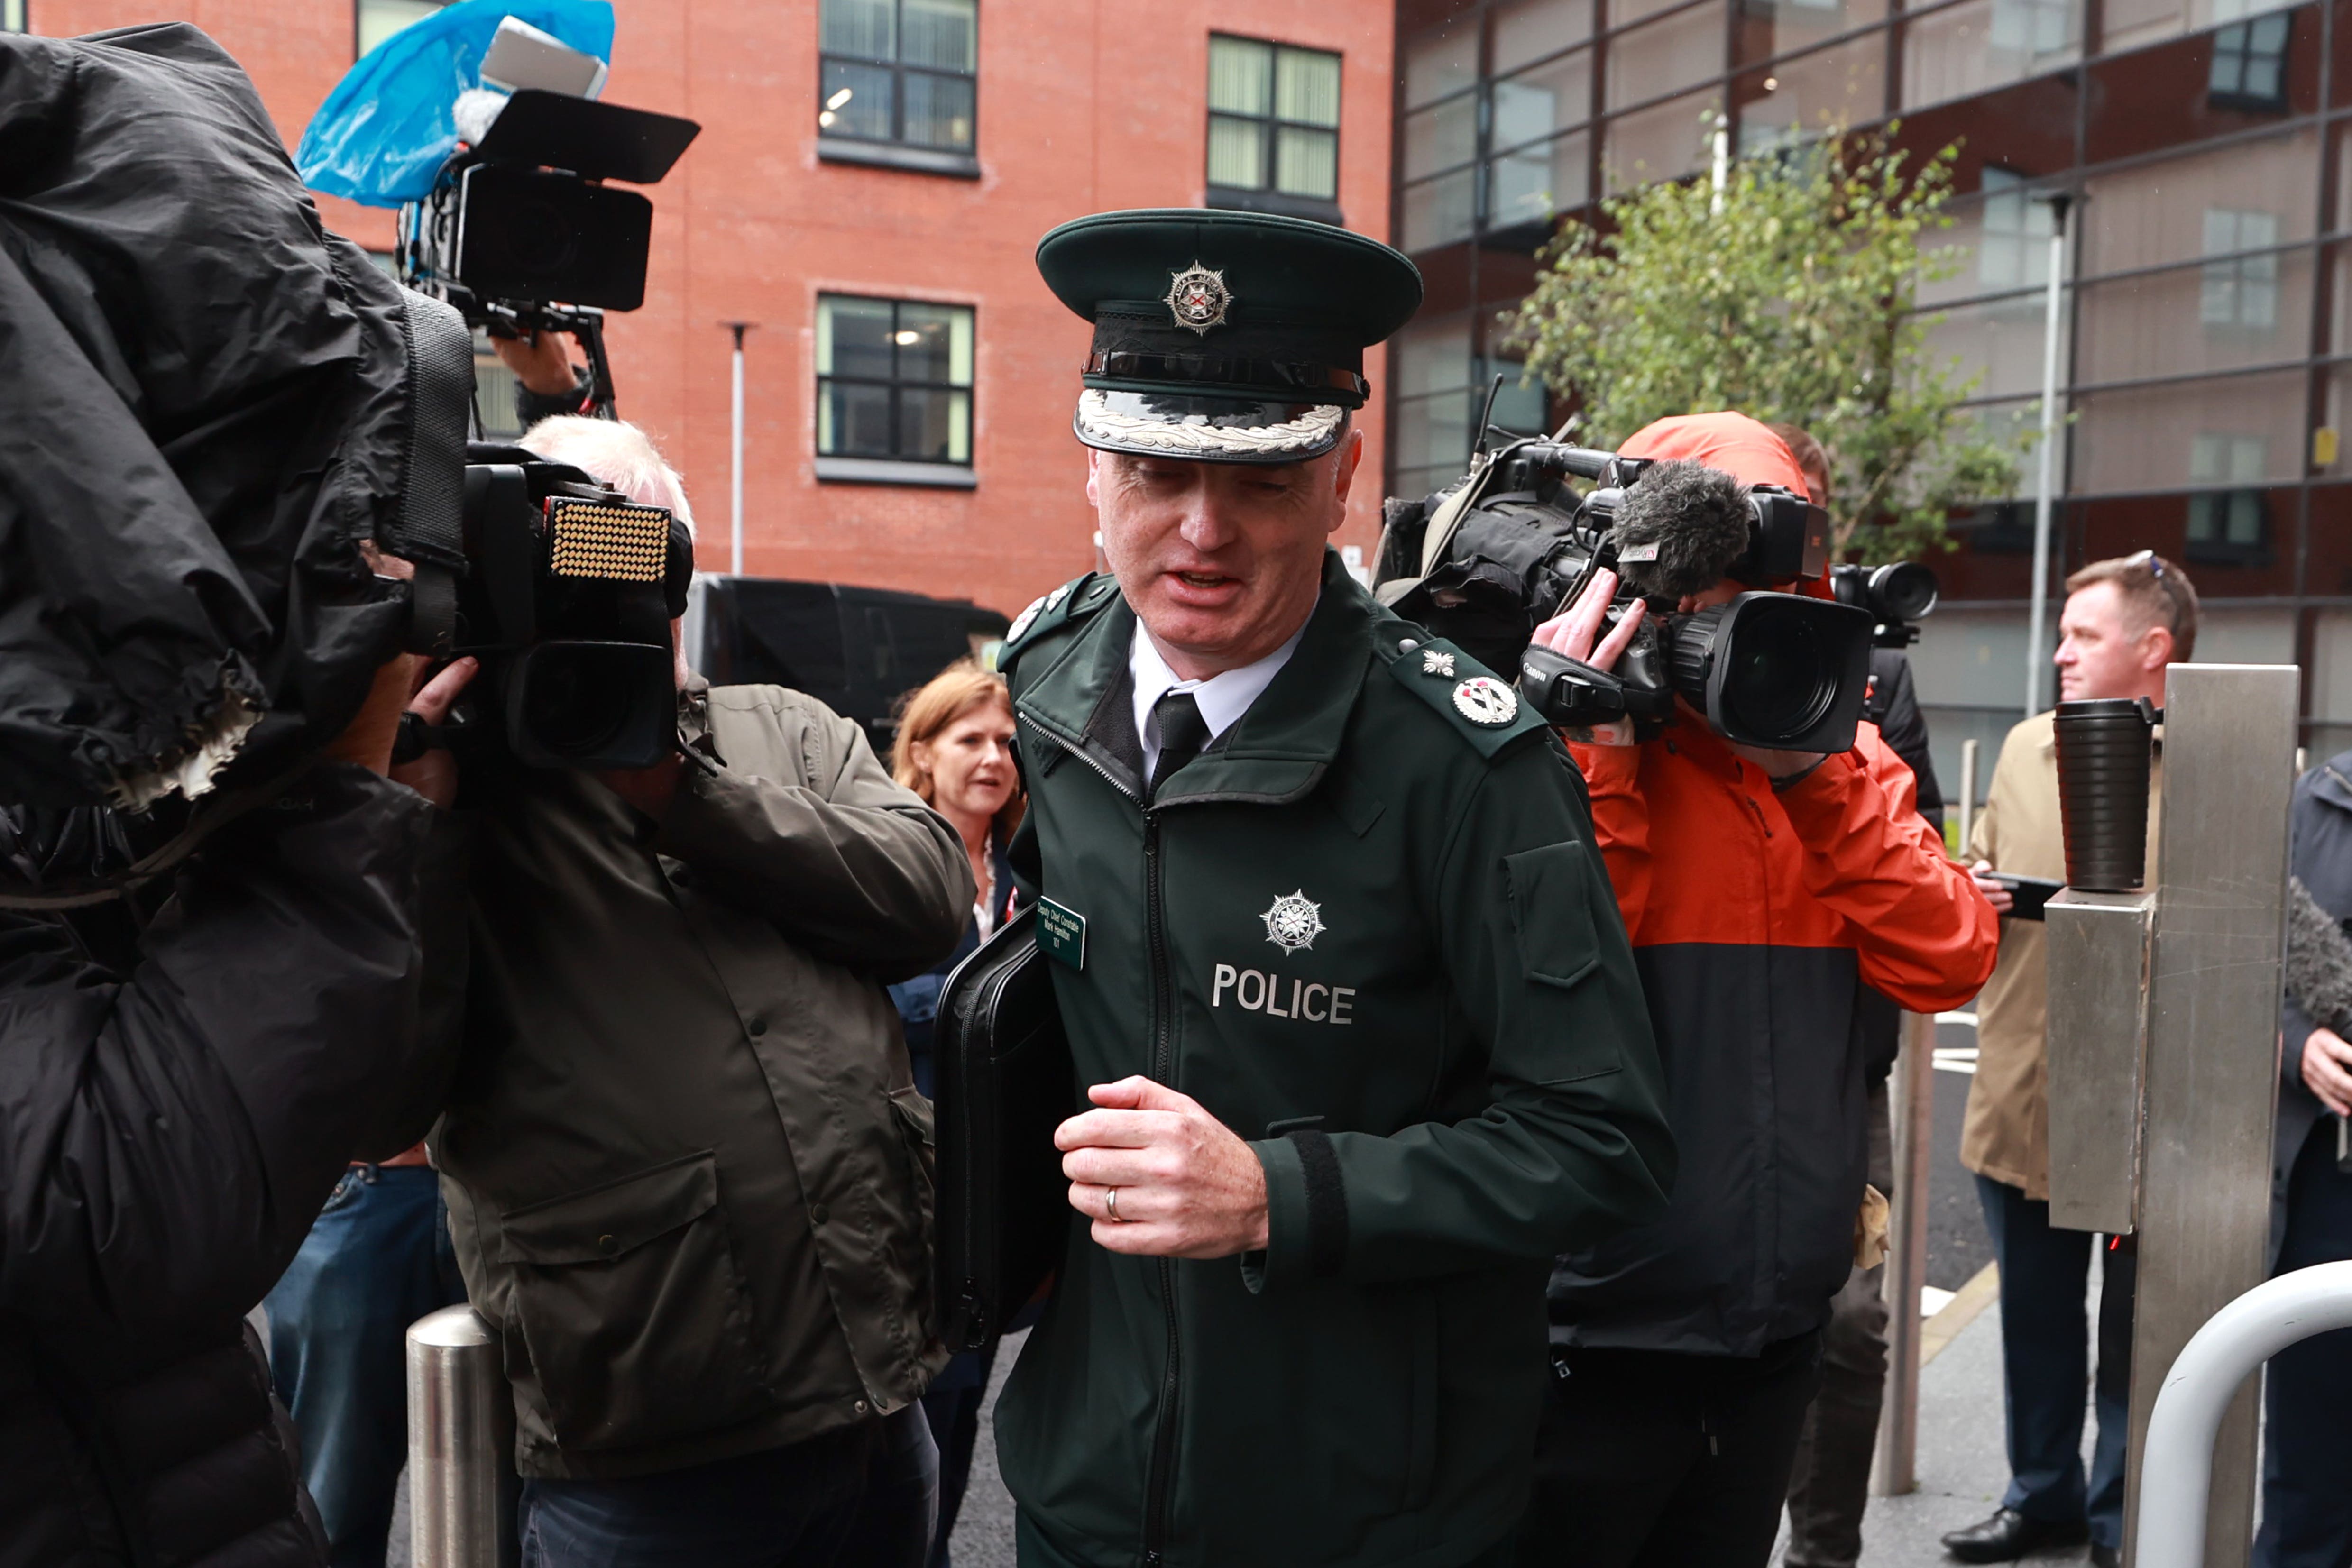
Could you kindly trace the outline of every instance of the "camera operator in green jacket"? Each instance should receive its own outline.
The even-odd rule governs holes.
[[[1420,302],[1418,273],[1387,246],[1317,223],[1185,210],[1100,214],[1055,229],[1038,250],[1045,281],[1097,329],[1076,422],[1111,572],[1055,590],[1016,622],[1006,650],[1031,807],[1015,868],[1034,883],[1079,1082],[1093,1105],[1058,1129],[1074,1218],[1055,1293],[1003,1396],[996,1430],[1025,1568],[1453,1567],[1509,1558],[1548,1367],[1542,1285],[1553,1254],[1661,1215],[1673,1165],[1658,1060],[1578,775],[1510,686],[1371,601],[1328,550],[1361,458],[1362,349],[1397,329]]]

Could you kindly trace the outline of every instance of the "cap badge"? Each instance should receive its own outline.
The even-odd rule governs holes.
[[[1171,286],[1164,302],[1170,307],[1174,324],[1204,336],[1209,329],[1224,324],[1233,298],[1220,271],[1206,268],[1196,260],[1190,268],[1171,275]]]
[[[1302,890],[1276,897],[1261,917],[1266,929],[1267,940],[1288,953],[1312,946],[1314,939],[1327,929],[1319,917],[1319,904],[1305,897]]]
[[[1498,727],[1512,722],[1518,713],[1518,697],[1512,688],[1494,677],[1480,675],[1463,680],[1453,692],[1453,704],[1460,713],[1473,723],[1487,727]]]

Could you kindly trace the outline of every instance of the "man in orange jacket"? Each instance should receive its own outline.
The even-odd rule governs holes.
[[[1570,737],[1666,1065],[1680,1169],[1667,1218],[1559,1260],[1550,1288],[1555,1375],[1538,1442],[1535,1496],[1522,1533],[1522,1568],[1762,1567],[1769,1555],[1804,1412],[1815,1391],[1822,1327],[1852,1265],[1866,1178],[1864,1045],[1855,1002],[1864,984],[1920,1012],[1956,1007],[1983,985],[1998,956],[1997,917],[1916,811],[1913,775],[1865,722],[1850,751],[1832,757],[1732,745],[1685,706],[1662,733],[1638,743],[1627,719]],[[1803,475],[1784,444],[1758,422],[1728,413],[1664,419],[1627,442],[1624,455],[1695,462],[1804,495]],[[1544,646],[1608,670],[1632,638],[1639,612],[1605,629],[1615,577],[1604,570],[1575,606],[1536,633]],[[1685,612],[1765,585],[1827,595],[1827,582],[1756,584],[1724,576],[1711,587],[1677,591]]]

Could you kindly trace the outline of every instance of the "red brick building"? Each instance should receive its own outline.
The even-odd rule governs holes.
[[[621,413],[648,428],[684,474],[696,504],[705,570],[728,565],[731,320],[746,320],[745,570],[969,597],[1006,612],[1096,563],[1082,451],[1068,429],[1088,329],[1051,298],[1030,261],[1035,239],[1058,222],[1100,209],[1244,204],[1327,217],[1386,238],[1391,193],[1392,7],[1377,0],[1216,0],[1172,9],[1089,0],[620,0],[608,101],[688,116],[705,129],[655,198],[655,241],[646,308],[610,327]],[[430,9],[429,0],[26,0],[21,25],[54,36],[174,17],[196,22],[237,57],[257,82],[289,148],[368,36]],[[1372,443],[1341,542],[1369,550],[1377,538],[1382,402],[1361,415]],[[327,223],[374,250],[392,247],[391,214],[322,198]],[[819,351],[849,374],[821,420]],[[912,346],[895,357],[924,384],[891,387],[883,340]],[[1212,35],[1231,35],[1217,49],[1219,126],[1211,131]],[[868,455],[896,441],[920,459]]]

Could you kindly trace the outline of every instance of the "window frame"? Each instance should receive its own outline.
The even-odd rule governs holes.
[[[1334,62],[1339,73],[1338,94],[1344,102],[1346,53],[1255,36],[1212,29],[1208,35],[1211,56],[1218,40],[1253,46],[1266,49],[1270,101],[1265,114],[1255,115],[1208,106],[1204,75],[1203,162],[1204,206],[1304,217],[1338,225],[1345,222],[1339,204],[1341,135],[1345,109],[1335,104],[1335,121],[1328,125],[1281,119],[1278,90],[1272,85],[1279,81],[1281,56],[1286,53],[1320,57]],[[1276,186],[1280,133],[1285,128],[1328,135],[1331,141],[1332,192],[1328,198],[1282,192]],[[1248,122],[1260,128],[1262,134],[1261,168],[1262,184],[1255,188],[1220,183],[1208,175],[1208,152],[1215,121],[1220,119]]]
[[[2212,35],[2212,55],[2209,63],[2207,101],[2210,107],[2238,111],[2284,113],[2289,110],[2286,65],[2293,37],[2291,10],[2275,10],[2221,26]],[[2248,91],[2245,80],[2257,59],[2266,60],[2275,78],[2275,89],[2268,94]],[[2275,47],[2256,48],[2256,30],[2276,33]],[[2223,85],[2224,60],[2234,61],[2234,85]]]
[[[352,58],[354,62],[365,56],[362,14],[367,7],[368,0],[352,0]],[[455,0],[432,0],[433,10],[446,9]],[[403,25],[402,31],[412,23]],[[420,21],[424,19],[421,16],[414,20]],[[29,0],[24,0],[25,4],[29,5]]]
[[[0,32],[30,34],[30,0],[0,0]]]
[[[2208,207],[2203,210],[2207,240],[2210,242],[2215,218],[2223,218],[2230,232],[2226,246],[2208,249],[2200,262],[2200,321],[2204,330],[2269,334],[2277,330],[2282,254],[2292,246],[2282,246],[2275,236],[2281,226],[2278,214],[2263,209]],[[2247,229],[2265,224],[2270,227],[2270,237],[2249,242]]]
[[[827,465],[845,471],[851,465],[887,465],[949,475],[971,475],[975,471],[978,442],[977,413],[978,307],[970,303],[854,293],[843,290],[821,290],[816,297],[816,308],[821,314],[833,300],[889,306],[891,312],[891,376],[887,379],[829,371],[812,355],[817,402],[812,431],[813,454],[821,466],[819,477],[831,477],[821,469]],[[908,306],[939,311],[962,311],[968,319],[972,351],[971,377],[968,384],[912,379],[900,375],[900,311]],[[824,409],[831,382],[887,389],[889,394],[891,452],[881,455],[822,450]],[[964,395],[967,456],[961,460],[904,455],[900,391],[959,392]]]
[[[820,0],[816,9],[818,37],[816,51],[819,157],[828,161],[884,164],[919,171],[977,176],[980,120],[980,5],[973,0],[971,22],[971,70],[961,72],[903,61],[905,0],[887,0],[892,7],[892,58],[887,61],[829,52],[824,46],[826,0]],[[848,66],[889,71],[892,82],[891,136],[878,139],[836,131],[823,121],[827,101],[826,71],[836,61]],[[908,141],[905,131],[907,108],[906,78],[909,75],[960,79],[969,83],[971,98],[971,132],[970,143],[961,148]]]

